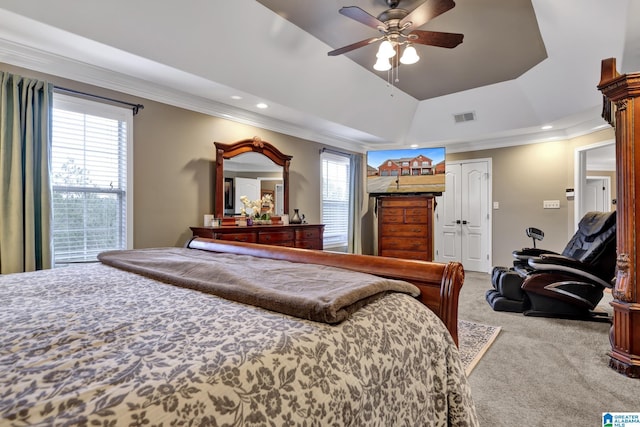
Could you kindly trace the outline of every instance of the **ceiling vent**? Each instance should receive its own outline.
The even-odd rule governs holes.
[[[465,112],[467,113],[463,113],[455,114],[454,117],[455,123],[461,123],[465,122],[474,121],[476,120],[475,112]]]

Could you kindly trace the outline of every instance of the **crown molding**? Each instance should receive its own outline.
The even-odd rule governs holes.
[[[0,61],[15,66],[71,80],[162,103],[247,125],[261,128],[315,142],[347,149],[358,152],[363,151],[363,142],[358,139],[351,139],[325,130],[330,126],[334,127],[339,125],[332,123],[320,132],[307,126],[302,127],[293,123],[259,114],[195,94],[179,90],[168,86],[155,83],[149,80],[100,67],[71,58],[42,50],[4,39],[0,39]],[[211,85],[209,81],[171,68],[172,74],[179,74],[181,79],[190,80],[188,87]]]

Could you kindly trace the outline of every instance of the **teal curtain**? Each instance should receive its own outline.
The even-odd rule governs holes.
[[[362,233],[362,217],[365,189],[364,191],[363,165],[363,154],[350,154],[350,196],[349,205],[350,219],[348,241],[348,253],[362,254],[362,249],[361,239]]]
[[[0,91],[0,273],[4,274],[37,270],[50,268],[52,264],[51,214],[51,186],[49,177],[51,160],[51,119],[53,86],[46,82],[27,78],[0,71],[1,84]]]

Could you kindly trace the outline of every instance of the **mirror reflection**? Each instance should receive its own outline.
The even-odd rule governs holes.
[[[224,216],[230,216],[239,215],[243,205],[239,197],[246,196],[251,200],[258,200],[267,194],[271,195],[274,202],[274,215],[282,215],[284,211],[282,166],[276,164],[261,153],[247,152],[226,160],[224,164],[225,195],[224,200]]]
[[[271,144],[256,137],[229,144],[214,142],[216,149],[216,166],[214,186],[215,190],[215,202],[214,211],[215,217],[231,216],[240,213],[244,206],[240,200],[241,196],[246,196],[251,201],[255,201],[272,192],[274,204],[274,215],[281,215],[289,212],[289,170],[292,156],[284,154]]]

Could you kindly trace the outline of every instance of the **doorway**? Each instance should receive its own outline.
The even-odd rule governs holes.
[[[611,140],[576,148],[574,164],[574,184],[575,188],[574,211],[574,231],[580,220],[587,212],[595,210],[607,212],[614,209],[616,188],[615,176],[616,172],[615,141]]]
[[[436,198],[434,246],[435,261],[440,262],[461,262],[466,270],[470,271],[489,272],[491,267],[491,212],[489,208],[491,197],[491,158],[464,161],[446,162],[446,171],[445,190],[442,195]]]

